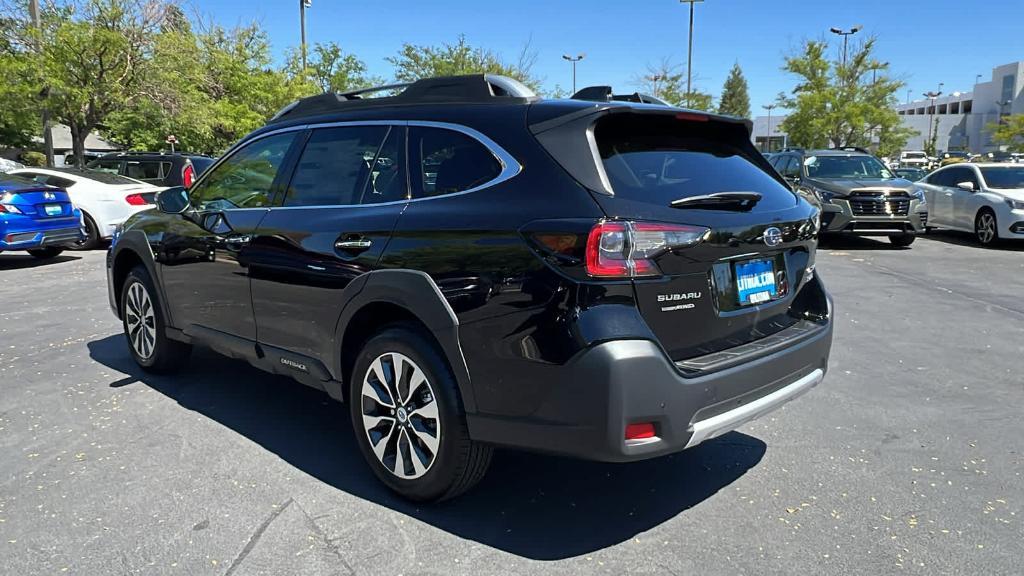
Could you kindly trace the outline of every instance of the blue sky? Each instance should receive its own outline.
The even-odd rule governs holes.
[[[969,90],[977,73],[988,79],[992,66],[1024,59],[1024,0],[773,0],[707,0],[696,5],[693,66],[696,88],[717,95],[734,60],[739,62],[749,82],[752,108],[756,114],[780,92],[791,89],[795,79],[780,70],[783,58],[806,39],[827,36],[829,27],[865,26],[853,41],[869,33],[878,36],[878,58],[890,62],[892,72],[906,81],[915,98],[945,82],[945,91]],[[534,70],[547,87],[571,85],[571,66],[560,57],[564,53],[587,53],[578,67],[577,85],[612,84],[618,92],[635,90],[635,80],[647,67],[669,57],[674,64],[685,65],[688,9],[676,0],[518,0],[510,3],[492,0],[315,0],[307,13],[307,38],[310,43],[334,40],[364,60],[372,73],[388,77],[391,69],[384,58],[397,52],[403,43],[434,44],[465,34],[471,44],[489,48],[514,61],[527,40],[539,55]],[[298,1],[204,0],[199,9],[220,23],[228,26],[256,19],[269,31],[276,54],[299,43]]]

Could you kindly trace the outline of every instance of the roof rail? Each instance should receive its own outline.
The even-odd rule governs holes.
[[[857,152],[868,154],[872,154],[872,152],[862,147],[854,146],[845,146],[843,147],[836,147],[831,150],[837,150]]]
[[[468,103],[527,102],[537,98],[535,93],[517,80],[504,76],[489,74],[474,74],[459,76],[425,78],[409,83],[399,83],[373,87],[341,93],[326,93],[298,100],[284,107],[270,119],[269,123],[295,118],[328,113],[358,107],[403,105],[422,103]],[[379,92],[396,92],[400,90],[397,94],[365,99],[364,95]]]
[[[667,102],[650,95],[637,92],[630,94],[614,94],[611,86],[599,86],[584,87],[571,96],[571,99],[602,102],[621,101],[655,104],[669,106]]]

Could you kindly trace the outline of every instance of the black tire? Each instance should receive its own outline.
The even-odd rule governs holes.
[[[913,233],[905,233],[899,234],[890,235],[889,239],[892,245],[899,247],[909,247],[915,240],[917,236]]]
[[[130,353],[137,364],[146,371],[161,373],[167,373],[179,370],[186,364],[191,352],[191,345],[170,339],[166,335],[166,324],[154,284],[145,267],[140,265],[131,270],[126,278],[122,289],[120,307],[123,326]],[[140,298],[137,286],[141,286],[149,303],[148,308]],[[142,322],[132,321],[143,316]]]
[[[60,247],[46,247],[35,249],[27,250],[28,253],[35,258],[43,260],[54,258],[63,252],[64,248]]]
[[[998,224],[995,213],[990,208],[983,208],[976,214],[975,225],[975,238],[982,246],[991,246],[997,243],[999,239],[998,234]],[[991,218],[991,231],[985,229],[988,225],[987,218]]]
[[[79,251],[93,250],[99,246],[101,239],[99,235],[99,231],[97,226],[91,217],[87,214],[83,212],[82,222],[86,237],[82,240],[69,245],[67,249]]]
[[[405,498],[415,501],[438,501],[452,498],[472,488],[485,474],[492,456],[492,448],[470,439],[457,383],[443,356],[432,340],[413,325],[398,324],[387,327],[368,340],[356,359],[350,381],[349,405],[352,422],[359,449],[376,476],[388,487]],[[389,357],[393,354],[403,356],[416,365],[411,366],[400,359],[402,373],[418,369],[426,379],[428,400],[422,401],[422,384],[410,390],[407,384],[408,402],[393,402],[399,409],[397,414],[384,403],[363,395],[363,381],[380,382],[377,378],[368,374],[377,359]],[[422,468],[429,447],[418,439],[432,430],[438,431],[437,448],[432,460],[425,464],[425,472],[416,472],[410,458],[417,458]],[[384,362],[381,369],[385,372],[384,394],[394,396],[390,383],[397,371]],[[417,409],[434,402],[438,420],[424,419],[417,415]],[[383,415],[375,426],[368,430],[364,422],[364,411]],[[415,478],[399,476],[399,462],[403,463],[403,474],[407,471],[422,474]],[[379,459],[370,443],[371,434],[377,437],[376,445],[384,454]],[[394,438],[394,459],[388,455]],[[400,417],[406,407],[410,407],[407,417]],[[401,450],[405,457],[400,460],[397,452]],[[403,425],[414,430],[402,430]]]

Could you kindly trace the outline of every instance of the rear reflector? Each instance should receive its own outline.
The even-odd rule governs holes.
[[[586,269],[589,276],[609,278],[624,278],[660,275],[660,271],[653,259],[669,251],[693,246],[703,241],[709,233],[708,228],[694,226],[632,221],[603,221],[595,225],[589,232],[586,249]]]
[[[149,204],[148,203],[142,194],[130,194],[125,199],[129,205],[138,206]]]
[[[633,424],[627,424],[625,431],[625,440],[634,440],[651,438],[655,437],[655,429],[653,423],[637,423]]]

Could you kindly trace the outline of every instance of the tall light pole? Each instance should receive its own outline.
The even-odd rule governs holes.
[[[585,53],[581,53],[574,57],[567,54],[563,54],[562,58],[572,63],[572,89],[574,95],[576,92],[576,66],[578,62],[585,58]]]
[[[840,28],[834,27],[830,28],[830,32],[843,37],[843,50],[842,63],[845,69],[847,58],[847,45],[848,37],[860,31],[863,27],[862,25],[856,25],[848,30],[844,30]]]
[[[307,55],[306,32],[306,25],[305,10],[311,7],[312,0],[299,0],[300,16],[300,32],[301,36],[300,43],[301,58],[303,71],[303,77],[305,77],[305,71],[307,67]]]
[[[928,142],[932,139],[932,128],[935,112],[935,99],[942,95],[941,91],[942,83],[939,84],[940,90],[938,91],[922,93],[924,97],[930,99],[929,116],[929,129],[925,148],[927,149]],[[936,150],[932,149],[930,153],[934,154]]]
[[[911,88],[910,90],[909,88],[907,91],[907,104],[910,104],[910,100],[912,92]]]
[[[767,105],[764,105],[761,107],[768,111],[767,124],[767,134],[765,151],[771,152],[772,121],[772,110],[777,107],[777,104],[771,104]]]
[[[872,73],[872,84],[876,84],[876,74],[879,69],[883,69],[889,66],[889,62],[883,62],[881,63],[876,63],[871,67]]]
[[[688,41],[687,64],[687,83],[686,104],[687,108],[691,106],[692,82],[692,51],[693,41],[694,19],[694,4],[698,2],[703,2],[703,0],[680,0],[680,3],[685,3],[689,4],[689,24]]]

